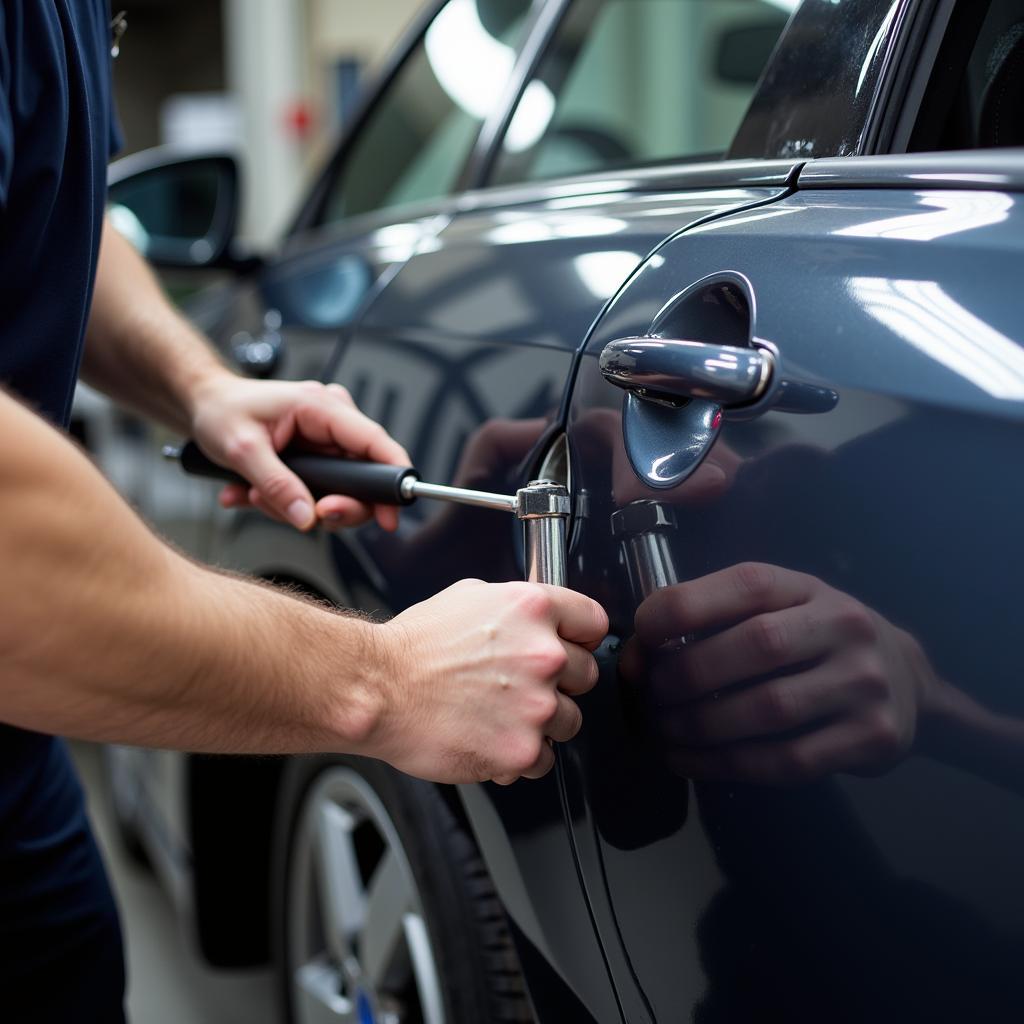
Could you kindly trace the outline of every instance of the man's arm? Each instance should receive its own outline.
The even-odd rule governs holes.
[[[214,573],[185,560],[156,539],[69,441],[0,392],[0,435],[7,439],[0,457],[0,666],[0,720],[23,727],[88,739],[202,751],[267,752],[347,751],[385,759],[402,770],[443,782],[542,775],[552,763],[545,737],[568,740],[579,728],[580,712],[568,695],[583,692],[596,681],[596,666],[589,652],[602,637],[608,623],[599,607],[579,594],[527,584],[462,583],[383,625],[339,615],[260,585]]]
[[[251,381],[228,371],[208,344],[169,303],[147,263],[106,219],[82,366],[82,378],[118,401],[156,419],[182,435],[194,437],[210,458],[245,475],[254,488],[227,487],[221,497],[225,504],[253,503],[269,514],[305,530],[321,516],[336,525],[352,525],[374,514],[385,529],[397,526],[397,510],[383,506],[372,509],[350,498],[328,497],[316,508],[306,487],[275,455],[296,435],[315,444],[376,461],[409,465],[407,453],[377,424],[360,413],[343,387],[315,382]]]

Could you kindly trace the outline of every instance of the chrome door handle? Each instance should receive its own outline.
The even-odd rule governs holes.
[[[603,350],[600,357],[600,370],[607,381],[638,396],[678,404],[680,400],[703,399],[724,407],[740,406],[754,402],[765,393],[772,379],[774,360],[769,350],[708,344],[694,341],[652,337],[634,337],[612,341]]]

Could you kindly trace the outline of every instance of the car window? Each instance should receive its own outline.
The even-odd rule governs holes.
[[[763,78],[730,151],[730,158],[781,158],[852,156],[861,151],[867,123],[882,77],[890,61],[910,0],[803,0],[796,9],[781,44]]]
[[[533,78],[524,91],[504,137],[492,178],[501,184],[673,159],[719,156],[726,151],[746,110],[755,87],[794,4],[776,0],[575,0]]]
[[[384,207],[445,195],[453,187],[473,145],[481,123],[499,102],[512,72],[517,52],[522,42],[530,0],[451,0],[437,15],[372,110],[369,117],[345,153],[325,203],[323,220],[329,222]]]
[[[913,151],[954,150],[1024,146],[1024,0],[971,0],[957,5],[919,115],[917,125],[909,147]]]

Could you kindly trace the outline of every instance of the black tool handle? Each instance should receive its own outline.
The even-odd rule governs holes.
[[[413,468],[345,459],[337,457],[285,451],[281,457],[285,465],[299,476],[316,499],[333,493],[346,495],[371,504],[408,505],[415,499],[402,494],[402,484],[408,477],[419,478]],[[190,441],[181,449],[180,460],[183,469],[190,474],[218,479],[230,483],[249,484],[244,478],[207,458],[195,443]]]

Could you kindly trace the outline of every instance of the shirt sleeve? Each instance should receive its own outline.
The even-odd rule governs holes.
[[[0,211],[6,208],[13,167],[14,149],[13,126],[9,102],[10,72],[10,64],[6,33],[4,7],[0,4]]]

